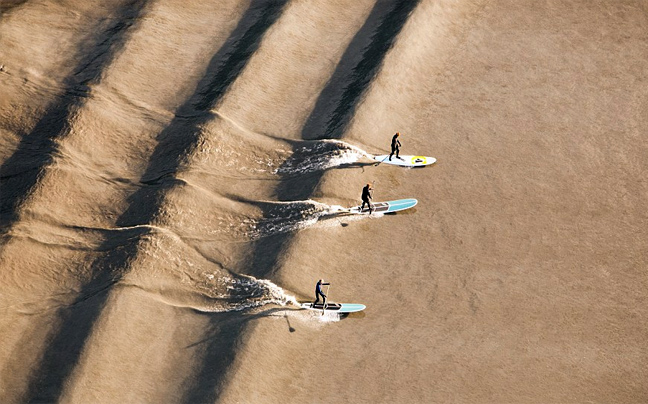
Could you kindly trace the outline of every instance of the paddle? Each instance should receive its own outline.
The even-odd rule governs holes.
[[[389,158],[388,154],[385,158],[377,162],[375,165],[376,166],[380,164]]]
[[[375,191],[375,185],[376,180],[373,180],[371,184],[371,189]],[[372,202],[370,200],[370,206],[372,209],[373,210]],[[371,200],[373,200],[373,195],[374,197],[375,196],[375,192],[374,191],[374,196],[373,194]]]
[[[329,295],[330,285],[331,284],[327,285],[327,290],[326,297],[323,298],[322,315],[323,316],[327,307],[327,303],[326,302],[328,298]]]

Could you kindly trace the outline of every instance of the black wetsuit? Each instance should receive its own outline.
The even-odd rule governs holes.
[[[326,301],[327,296],[322,292],[321,287],[324,285],[330,285],[330,283],[323,283],[319,281],[318,281],[316,285],[315,293],[316,297],[316,301],[315,299],[314,305],[318,304],[320,296],[322,297],[323,301],[324,304]]]
[[[373,207],[370,201],[372,198],[371,193],[371,189],[369,185],[365,185],[367,186],[363,187],[362,194],[362,204],[360,210],[362,211],[364,208],[365,204],[367,204],[369,208],[369,212],[371,213],[373,209]]]
[[[394,135],[392,139],[391,146],[391,154],[389,155],[389,159],[391,162],[391,159],[395,152],[397,158],[399,158],[399,152],[401,145],[400,141],[398,139],[398,135]]]

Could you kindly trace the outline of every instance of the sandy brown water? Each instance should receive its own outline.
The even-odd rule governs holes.
[[[648,401],[647,298],[648,174],[648,8],[643,1],[326,1],[210,1],[118,0],[97,2],[2,1],[0,5],[0,402],[219,403],[640,403]],[[375,201],[417,197],[417,207],[392,215],[361,217],[335,214],[336,206],[357,206],[362,185],[373,182]],[[296,301],[309,299],[319,277],[331,282],[331,300],[366,304],[367,310],[342,318],[299,310]],[[435,156],[437,164],[414,170],[374,163],[363,153],[384,154],[395,131],[401,131],[402,153]]]

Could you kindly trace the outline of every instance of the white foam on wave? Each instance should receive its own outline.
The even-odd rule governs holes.
[[[339,209],[329,205],[311,200],[303,201],[281,202],[272,202],[268,204],[271,206],[270,212],[262,219],[253,223],[248,223],[251,230],[248,235],[253,240],[277,234],[299,230],[314,225],[323,216],[332,214]]]
[[[384,215],[384,213],[375,213],[371,215],[359,215],[359,214],[339,216],[334,216],[326,220],[319,220],[313,227],[320,228],[330,228],[339,227],[346,224],[350,222],[354,222],[368,219],[370,220],[382,218]],[[324,219],[324,217],[319,218]]]
[[[339,313],[333,312],[324,312],[323,314],[318,312],[312,312],[312,314],[314,314],[315,319],[319,321],[319,322],[326,323],[336,322],[340,321],[341,317]]]
[[[353,163],[364,157],[371,158],[371,155],[357,147],[342,141],[334,140],[323,140],[300,147],[296,149],[292,156],[285,161],[282,166],[276,169],[273,173],[282,175],[291,174],[301,174],[318,171],[322,171],[330,168]]]
[[[284,312],[288,316],[297,320],[304,325],[317,328],[321,327],[327,324],[338,322],[341,320],[340,314],[335,312],[327,312],[323,313],[319,311],[305,309],[296,311],[294,310]]]
[[[366,219],[375,219],[383,217],[385,213],[375,213],[371,215],[343,215],[349,212],[349,208],[338,205],[330,205],[310,200],[305,201],[283,202],[272,202],[276,207],[273,211],[261,220],[246,220],[245,224],[248,229],[248,237],[252,240],[257,240],[261,238],[283,233],[301,230],[312,226],[331,227],[339,225],[341,220],[350,221],[354,221]],[[337,219],[335,220],[321,220],[323,219]]]
[[[241,311],[259,307],[270,304],[284,306],[291,304],[298,305],[297,299],[294,296],[287,293],[280,287],[269,280],[257,279],[251,276],[239,275],[236,277],[221,277],[217,278],[211,274],[204,275],[213,282],[213,294],[209,297],[216,300],[216,301],[201,308],[196,308],[202,311],[213,312],[224,312]]]

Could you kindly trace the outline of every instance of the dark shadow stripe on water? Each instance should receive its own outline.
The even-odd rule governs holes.
[[[402,0],[394,3],[393,9],[385,11],[385,3],[381,2],[376,6],[365,24],[353,39],[348,51],[344,55],[329,84],[318,100],[315,108],[302,133],[304,139],[320,138],[326,136],[341,138],[344,129],[353,115],[354,110],[364,91],[376,74],[386,54],[418,1]],[[222,319],[218,316],[211,316],[212,335],[205,348],[202,369],[197,377],[196,386],[186,398],[185,403],[217,402],[225,387],[224,382],[227,372],[235,358],[239,345],[243,343],[244,336],[248,331],[248,321],[244,318],[237,320],[229,327],[222,328]],[[282,233],[261,238],[253,244],[249,257],[244,264],[245,272],[257,278],[271,278],[280,265],[280,261],[293,238],[294,233]],[[292,201],[309,199],[321,179],[322,171],[294,179],[284,178],[276,191],[280,201]],[[257,204],[264,211],[264,217],[270,217],[276,208],[271,204]],[[321,122],[323,117],[327,123],[325,129],[319,132],[308,129],[316,126],[314,122]],[[361,57],[359,61],[356,52],[363,52]]]
[[[215,403],[226,385],[227,376],[243,338],[248,320],[239,311],[230,313],[209,314],[209,327],[205,331],[206,339],[199,342],[200,348],[198,354],[202,359],[198,373],[190,382],[182,401],[187,404],[204,403]]]
[[[189,404],[215,402],[221,394],[227,374],[233,362],[241,336],[245,330],[246,320],[240,318],[241,312],[230,313],[210,316],[210,326],[206,333],[209,337],[202,354],[202,359],[195,376],[186,391],[182,401]],[[260,13],[257,23],[245,29],[245,33],[240,39],[241,47],[249,47],[247,57],[240,52],[234,52],[224,65],[240,71],[251,54],[258,46],[262,36],[267,30],[279,17],[286,1],[258,1],[253,3],[251,10],[257,9]],[[219,98],[229,86],[231,82],[226,78],[233,77],[232,71],[224,71],[218,76],[225,80],[218,83],[216,76],[211,81],[214,85],[207,85],[204,90],[199,92],[203,98],[192,103],[192,107],[200,111],[214,106],[215,102],[209,101],[212,97]],[[235,31],[248,26],[244,18]]]
[[[244,314],[237,312],[210,314],[210,325],[205,333],[205,339],[193,343],[185,348],[190,349],[199,349],[197,354],[204,358],[201,375],[205,380],[196,379],[189,395],[183,401],[188,404],[205,403],[212,403],[217,402],[227,383],[227,374],[241,346],[245,344],[247,337],[255,324],[254,320],[271,316],[275,316],[291,309],[283,308],[271,308],[255,314]]]
[[[196,92],[178,109],[175,117],[157,137],[158,142],[142,179],[142,186],[127,199],[128,208],[116,221],[116,227],[130,227],[153,223],[164,203],[165,196],[177,183],[174,178],[185,158],[200,139],[201,126],[211,119],[208,110],[215,106],[241,72],[259,45],[263,35],[279,16],[286,0],[253,2],[221,49],[212,57],[204,77],[200,80]],[[27,402],[51,402],[59,400],[65,382],[78,362],[85,344],[110,295],[110,290],[123,276],[138,253],[142,239],[151,233],[148,226],[135,227],[142,230],[125,241],[121,247],[110,250],[109,246],[115,246],[115,240],[106,240],[98,251],[111,250],[108,254],[92,263],[94,276],[90,282],[82,287],[78,297],[73,304],[57,313],[61,321],[61,325],[49,343],[38,370],[31,380]],[[219,382],[212,378],[207,380],[205,375],[213,376],[213,372],[203,370],[217,361],[207,352],[209,360],[204,362],[193,385],[189,386],[186,397],[195,397]],[[223,333],[220,344],[234,343],[239,333],[236,328]],[[215,316],[213,324],[217,331],[223,328],[217,324],[219,316]],[[231,360],[226,359],[222,367],[223,375]]]
[[[313,110],[307,120],[302,130],[302,139],[308,140],[319,139],[340,139],[349,123],[362,96],[382,65],[384,57],[393,44],[396,37],[401,30],[409,15],[418,4],[419,0],[402,0],[391,2],[379,1],[372,11],[363,25],[350,43],[326,86],[322,91]],[[393,8],[385,12],[386,4],[393,3]]]
[[[58,148],[57,141],[63,138],[69,131],[69,124],[74,114],[85,102],[90,86],[100,83],[102,73],[110,64],[121,50],[129,37],[129,29],[141,14],[145,0],[135,0],[126,4],[112,16],[107,27],[84,41],[78,51],[80,59],[73,73],[63,80],[64,91],[62,95],[48,107],[45,113],[30,132],[23,136],[16,150],[0,167],[0,232],[6,232],[18,219],[18,212],[23,201],[32,193],[47,167],[51,165]]]
[[[0,0],[0,23],[2,22],[2,18],[6,16],[6,12],[7,13],[11,11],[15,11],[16,8],[22,5],[28,1],[26,0]]]
[[[366,22],[353,39],[335,71],[319,98],[302,131],[302,139],[340,139],[351,120],[366,90],[379,71],[385,57],[408,18],[418,3],[418,0],[401,0],[393,3],[393,8],[385,12],[385,2],[378,2],[370,14]],[[313,194],[323,175],[323,171],[303,177],[282,176],[282,180],[276,189],[277,198],[282,201],[309,199]],[[361,53],[361,57],[357,58],[356,52]]]

